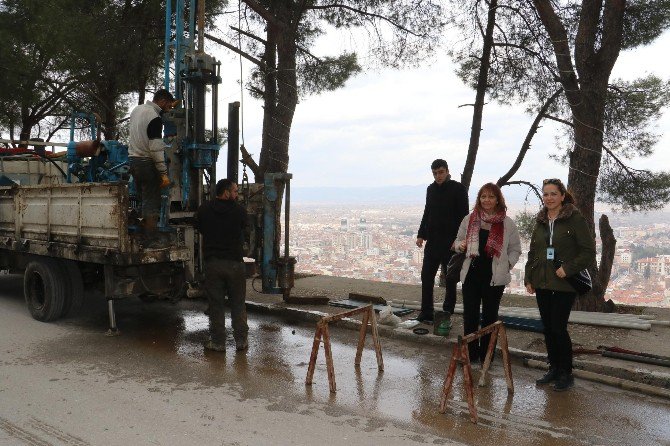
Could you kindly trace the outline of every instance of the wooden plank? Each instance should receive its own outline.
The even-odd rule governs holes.
[[[383,297],[379,296],[370,295],[355,293],[349,293],[349,299],[354,300],[373,303],[386,305],[387,301]]]

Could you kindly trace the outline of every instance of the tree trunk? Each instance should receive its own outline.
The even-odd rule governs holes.
[[[488,84],[488,76],[490,65],[490,58],[493,45],[493,33],[495,25],[496,16],[497,0],[491,0],[489,4],[487,23],[480,62],[480,66],[477,83],[476,99],[475,100],[468,153],[461,178],[461,182],[467,190],[469,189],[476,160],[479,145],[485,96]]]
[[[27,106],[23,106],[21,110],[21,129],[19,135],[19,141],[29,141],[32,129],[35,124],[35,121],[30,110]],[[20,148],[27,149],[29,145],[25,144],[19,144],[18,147]]]
[[[569,165],[568,188],[575,197],[576,204],[588,223],[592,234],[595,239],[594,205],[596,197],[597,183],[602,157],[605,99],[607,88],[607,79],[603,79],[598,73],[590,73],[591,79],[583,79],[581,86],[581,103],[572,107],[574,131],[575,146],[570,155]],[[585,311],[599,311],[603,308],[604,300],[604,291],[608,284],[600,282],[603,277],[600,273],[596,261],[589,269],[593,283],[592,291],[579,298],[579,306]]]
[[[280,30],[268,22],[266,36],[265,52],[263,58],[265,65],[264,90],[263,97],[264,105],[263,109],[262,144],[261,152],[259,158],[259,165],[258,174],[254,176],[257,183],[262,183],[264,180],[264,175],[268,168],[269,160],[272,156],[273,145],[273,141],[272,137],[274,132],[273,124],[277,106],[277,84],[276,80],[277,72],[276,40]]]

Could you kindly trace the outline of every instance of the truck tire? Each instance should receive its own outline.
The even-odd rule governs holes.
[[[62,312],[65,298],[65,294],[66,282],[64,278],[63,270],[55,259],[47,258],[30,261],[25,269],[24,278],[24,296],[30,312],[34,319],[45,322],[52,321],[60,317]]]
[[[78,265],[75,261],[67,260],[60,260],[60,265],[63,271],[63,276],[65,279],[65,286],[64,299],[61,317],[65,317],[69,314],[71,310],[80,308],[83,302],[84,290],[82,275]]]

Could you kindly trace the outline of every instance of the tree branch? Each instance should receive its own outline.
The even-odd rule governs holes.
[[[499,186],[506,184],[509,179],[518,171],[527,152],[530,148],[531,141],[538,129],[540,123],[546,112],[563,91],[560,87],[551,97],[547,99],[536,116],[530,128],[522,145],[519,153],[514,163],[507,173],[498,179],[497,184]]]
[[[525,185],[532,189],[536,195],[539,201],[542,202],[542,195],[538,187],[531,183],[526,181],[519,180],[517,181],[510,181],[505,183],[501,185],[499,185],[499,187],[511,185],[519,185],[517,184]]]
[[[607,0],[605,3],[605,10],[603,14],[603,32],[601,45],[596,55],[599,64],[603,70],[610,72],[613,67],[621,48],[623,36],[623,20],[626,3],[624,0]]]
[[[598,25],[602,0],[598,1],[582,1],[578,27],[575,39],[575,60],[576,68],[579,73],[583,73],[589,62],[595,56],[595,45],[598,29]]]
[[[551,115],[547,115],[549,114],[545,115],[546,118],[557,122],[562,123],[571,127],[574,127],[574,124],[568,121],[558,117]]]
[[[236,31],[261,43],[266,44],[267,42],[266,40],[249,32],[245,31],[233,26],[229,27],[235,31]],[[303,53],[308,55],[317,61],[322,63],[322,60],[310,52],[305,48],[301,46],[297,45],[298,50]]]
[[[242,158],[241,162],[247,165],[250,169],[256,178],[259,174],[259,167],[252,157],[246,149],[244,145],[240,145],[240,150],[242,154]]]
[[[241,0],[249,7],[266,21],[267,23],[283,29],[285,28],[285,24],[281,21],[276,18],[272,13],[263,7],[258,1],[254,0]]]
[[[524,46],[507,42],[494,42],[493,45],[497,47],[509,47],[519,49],[531,55],[542,65],[549,70],[549,71],[557,80],[559,77],[555,72],[553,68],[541,54],[528,48]]]
[[[533,0],[536,10],[543,25],[548,34],[554,49],[555,58],[558,66],[560,79],[569,103],[573,106],[580,103],[580,91],[575,70],[572,63],[570,50],[567,33],[559,18],[554,10],[550,1],[546,0]]]
[[[255,58],[247,53],[228,43],[208,33],[204,33],[204,37],[205,37],[214,42],[219,44],[232,51],[238,54],[257,65],[263,69],[267,68],[266,67],[264,62],[260,60]]]
[[[407,28],[396,22],[382,15],[366,11],[343,4],[336,4],[322,5],[314,5],[305,9],[327,9],[336,8],[349,10],[356,13],[370,17],[374,17],[382,20],[387,22],[397,28],[417,37],[425,37],[415,33]]]

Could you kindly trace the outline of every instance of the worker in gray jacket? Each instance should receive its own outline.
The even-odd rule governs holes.
[[[169,186],[170,182],[167,172],[164,153],[165,145],[162,136],[163,123],[161,117],[161,112],[170,110],[174,103],[174,98],[170,92],[163,88],[155,92],[152,100],[135,107],[130,115],[129,128],[129,159],[130,171],[141,199],[144,235],[146,244],[151,246],[158,241],[157,227],[159,218],[162,188]]]

